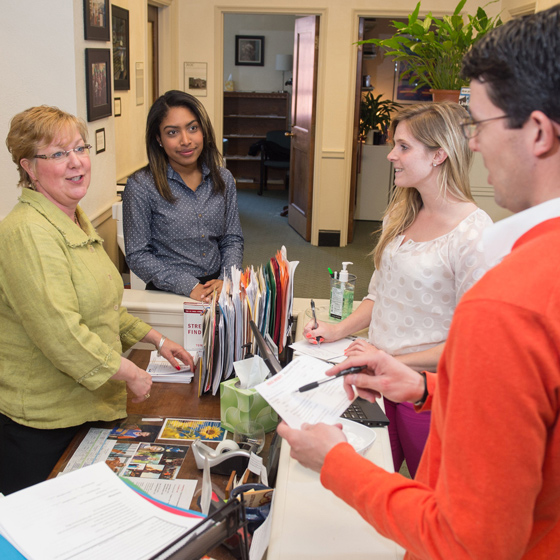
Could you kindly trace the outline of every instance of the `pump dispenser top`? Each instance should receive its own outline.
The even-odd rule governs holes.
[[[339,278],[340,282],[347,282],[349,277],[347,269],[346,270],[347,265],[351,265],[354,263],[350,262],[342,262],[342,269],[339,274]]]

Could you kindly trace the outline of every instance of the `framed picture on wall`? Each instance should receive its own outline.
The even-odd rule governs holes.
[[[130,67],[129,44],[129,11],[114,5],[112,7],[112,34],[113,56],[113,77],[115,90],[130,90]]]
[[[192,95],[200,97],[207,97],[207,63],[200,62],[184,62],[184,91]]]
[[[402,61],[395,63],[395,75],[393,100],[400,103],[414,103],[432,101],[432,95],[428,86],[423,86],[415,90],[417,84],[411,76],[401,77],[407,70],[407,64]]]
[[[86,67],[87,110],[87,116],[89,122],[110,116],[112,115],[111,76],[111,64],[110,66],[111,53],[110,49],[85,49]]]
[[[235,35],[235,65],[254,66],[264,66],[264,36],[247,36]]]
[[[84,0],[84,38],[87,40],[110,41],[109,4],[109,0]]]

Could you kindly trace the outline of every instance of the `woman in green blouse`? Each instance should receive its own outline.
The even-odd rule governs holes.
[[[85,124],[75,117],[53,107],[41,106],[26,110],[13,118],[6,142],[19,171],[22,194],[17,205],[0,224],[0,411],[0,492],[7,494],[45,479],[79,428],[87,422],[115,420],[126,416],[127,389],[134,395],[133,403],[149,398],[152,377],[120,354],[140,340],[154,344],[173,366],[178,367],[177,359],[193,367],[192,358],[181,346],[167,339],[142,321],[132,316],[121,305],[124,283],[102,246],[102,240],[78,204],[88,191],[91,166]]]

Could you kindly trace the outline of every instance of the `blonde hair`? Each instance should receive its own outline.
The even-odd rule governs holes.
[[[398,124],[405,122],[413,137],[431,151],[441,149],[448,155],[439,167],[438,185],[441,196],[450,195],[463,202],[474,202],[471,194],[469,180],[469,171],[472,159],[472,153],[461,130],[460,122],[468,118],[468,112],[457,103],[442,102],[413,105],[399,111],[391,122],[390,135],[393,139]],[[380,267],[383,252],[389,243],[409,227],[414,221],[423,204],[421,196],[417,189],[395,187],[388,206],[384,214],[382,233],[376,246],[372,253],[376,268]]]
[[[47,145],[62,134],[70,135],[70,131],[76,130],[85,142],[87,138],[87,128],[85,123],[80,119],[55,107],[43,105],[30,108],[14,116],[12,120],[6,142],[7,147],[18,170],[20,177],[18,185],[24,188],[34,189],[33,183],[29,175],[21,165],[21,159],[32,161],[37,154],[38,146]]]

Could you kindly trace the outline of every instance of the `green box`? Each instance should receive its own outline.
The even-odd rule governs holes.
[[[262,425],[267,433],[273,431],[276,427],[279,421],[277,413],[271,407],[255,389],[242,389],[238,387],[239,383],[239,378],[234,378],[220,383],[220,396],[221,424],[224,429],[233,432],[236,425],[241,421],[251,420],[256,421]]]

